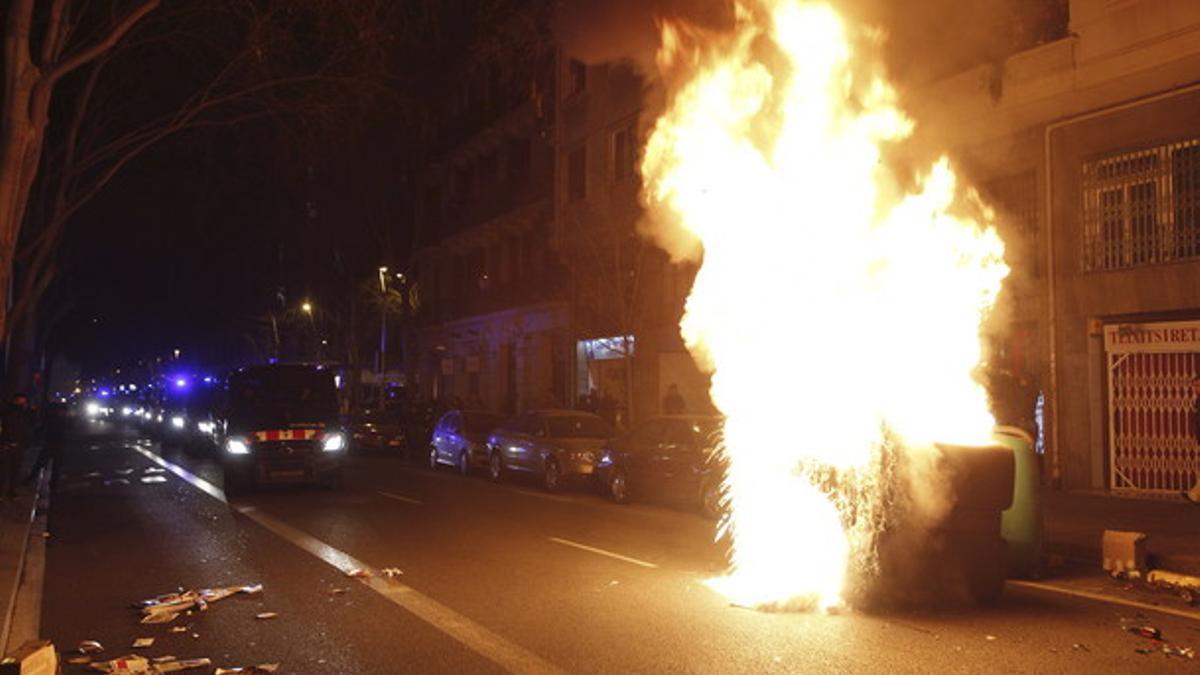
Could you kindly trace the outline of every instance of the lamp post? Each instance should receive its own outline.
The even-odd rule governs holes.
[[[379,355],[378,364],[379,399],[379,410],[383,409],[385,404],[386,384],[385,380],[386,366],[387,338],[387,281],[388,266],[379,266],[378,271],[378,277],[381,294],[381,300],[380,304],[381,310]]]

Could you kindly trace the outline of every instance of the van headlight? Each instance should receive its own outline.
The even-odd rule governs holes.
[[[172,426],[177,429],[184,429],[186,422],[185,418],[181,416],[173,416],[170,421]]]
[[[345,436],[341,433],[332,433],[324,436],[322,448],[324,452],[337,452],[343,450],[346,445],[346,441]]]
[[[244,440],[239,438],[231,438],[226,441],[225,448],[228,453],[232,455],[247,455],[250,451],[248,443]]]

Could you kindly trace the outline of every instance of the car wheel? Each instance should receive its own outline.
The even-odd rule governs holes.
[[[460,474],[465,477],[470,475],[470,459],[469,452],[465,449],[459,451],[457,466]]]
[[[614,469],[609,478],[607,484],[607,495],[611,501],[620,504],[626,504],[629,500],[627,478],[625,472],[620,469]]]
[[[551,492],[557,492],[560,488],[561,476],[558,464],[555,459],[551,458],[544,461],[543,480],[543,486],[546,491]]]
[[[493,452],[489,458],[489,478],[494,482],[498,482],[504,478],[504,468],[499,452]]]
[[[722,514],[722,498],[720,485],[714,482],[710,482],[703,485],[700,496],[700,510],[703,515],[709,518],[714,519],[720,518]]]
[[[431,446],[429,450],[429,468],[436,471],[438,468],[438,453],[436,447]]]

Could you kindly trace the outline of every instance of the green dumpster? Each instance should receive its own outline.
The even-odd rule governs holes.
[[[1043,528],[1039,462],[1034,452],[1032,439],[1025,431],[1016,427],[1000,426],[995,429],[995,440],[1013,450],[1015,464],[1012,505],[1001,515],[1001,536],[1007,542],[1009,575],[1015,577],[1037,577],[1040,570]]]

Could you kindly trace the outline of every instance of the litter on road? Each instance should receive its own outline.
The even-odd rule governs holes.
[[[191,590],[165,594],[136,603],[135,607],[140,608],[144,616],[140,623],[147,624],[168,623],[175,620],[181,613],[207,609],[208,605],[236,594],[256,594],[262,592],[262,584],[254,585],[234,586],[212,589]]]
[[[261,664],[256,666],[227,668],[216,668],[214,675],[231,675],[235,674],[242,675],[255,675],[271,673],[275,673],[280,667],[280,663],[271,663],[267,664]]]
[[[132,644],[132,648],[143,648],[152,646],[155,640],[156,639],[152,637],[136,638]]]
[[[346,572],[347,577],[363,579],[370,578],[371,574],[368,570],[360,568],[355,568]]]
[[[398,577],[403,575],[404,573],[401,569],[393,567],[381,569],[381,572],[387,579],[392,580],[396,579]]]
[[[277,618],[278,614],[275,612],[264,612],[257,614],[255,618],[259,620],[267,620]]]
[[[102,652],[104,649],[103,645],[97,641],[93,640],[86,640],[79,643],[77,650],[83,654],[96,654]]]

